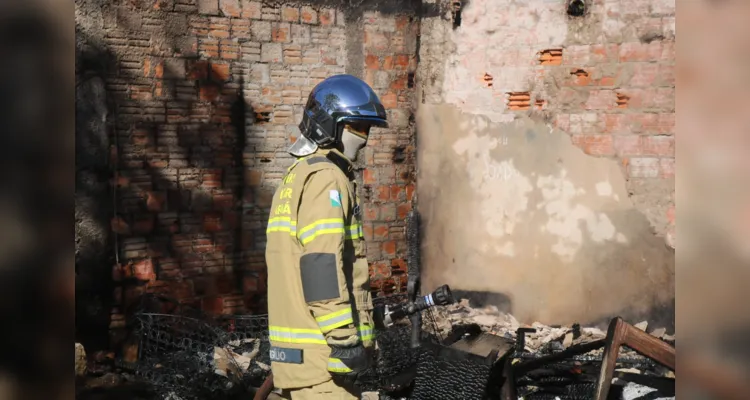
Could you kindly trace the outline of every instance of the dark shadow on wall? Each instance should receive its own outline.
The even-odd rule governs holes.
[[[82,41],[76,44],[76,93],[75,214],[75,261],[76,283],[76,339],[92,350],[107,348],[113,286],[112,279],[112,266],[115,262],[113,238],[109,226],[114,210],[111,186],[109,121],[111,116],[107,102],[105,83],[107,65],[109,61],[107,53]]]
[[[489,306],[496,306],[500,312],[507,313],[512,313],[512,302],[509,297],[501,293],[486,291],[480,291],[456,290],[452,289],[453,297],[458,301],[462,299],[468,299],[470,307],[479,308]]]
[[[145,293],[164,295],[195,307],[222,313],[222,296],[234,296],[238,313],[263,311],[262,295],[243,296],[243,280],[248,273],[258,280],[264,278],[244,268],[253,250],[252,235],[243,231],[243,213],[253,214],[254,208],[242,206],[253,201],[252,190],[245,187],[247,128],[254,121],[254,110],[244,101],[243,80],[223,63],[181,57],[189,72],[171,69],[169,63],[156,66],[165,79],[148,79],[120,75],[122,64],[114,52],[78,31],[77,40],[81,47],[77,77],[83,82],[78,86],[77,131],[87,149],[78,159],[77,182],[87,179],[93,183],[78,185],[77,198],[94,199],[93,207],[77,207],[77,217],[88,222],[87,230],[77,231],[77,240],[86,242],[92,232],[106,232],[106,240],[89,240],[95,249],[76,254],[77,286],[77,340],[82,341],[88,351],[105,350],[113,342],[121,342],[129,329],[111,330],[128,326]],[[92,82],[151,85],[151,90],[162,90],[161,97],[142,96],[129,91],[115,92]],[[110,145],[118,151],[103,164],[100,152],[110,153]],[[177,97],[187,89],[195,92],[185,100]],[[106,129],[100,129],[100,115],[106,115]],[[135,110],[142,114],[138,117],[128,116],[126,110]],[[166,108],[168,102],[176,106],[176,111]]]
[[[91,155],[82,154],[81,173],[76,176],[78,181],[90,180],[91,184],[81,184],[76,198],[97,199],[88,207],[77,208],[82,220],[92,221],[89,243],[95,248],[79,253],[76,260],[79,301],[76,322],[77,334],[89,351],[103,348],[107,340],[102,339],[111,327],[123,327],[122,314],[130,314],[137,308],[143,293],[151,292],[170,297],[194,307],[221,312],[222,297],[231,297],[232,303],[244,303],[238,311],[261,312],[265,310],[265,271],[248,268],[263,255],[251,230],[258,230],[256,221],[266,219],[257,205],[259,195],[248,178],[262,161],[247,140],[253,127],[269,123],[267,110],[254,110],[245,100],[242,88],[249,78],[239,71],[225,68],[226,61],[201,59],[195,49],[186,51],[171,62],[156,65],[160,57],[148,57],[149,49],[126,60],[106,44],[104,36],[89,37],[92,31],[77,30],[79,63],[76,76],[87,84],[78,86],[79,90],[86,89],[91,102],[81,101],[77,128]],[[443,9],[417,1],[313,1],[294,4],[343,9],[351,26],[366,11],[378,11],[384,14],[443,15]],[[184,39],[195,37],[172,21],[165,21],[165,32],[139,34],[158,44],[159,51],[185,49]],[[123,17],[117,20],[123,30],[140,33],[143,19]],[[145,58],[155,63],[135,72],[131,65],[141,63]],[[252,297],[242,293],[246,286],[256,292]],[[106,115],[104,124],[96,122],[102,115]],[[165,17],[165,13],[155,13],[150,17]],[[133,14],[147,11],[136,9]],[[246,67],[253,62],[241,62]]]

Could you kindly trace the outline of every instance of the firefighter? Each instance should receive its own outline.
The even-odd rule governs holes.
[[[268,302],[271,366],[275,387],[281,389],[283,397],[294,399],[359,399],[358,394],[351,382],[370,365],[374,328],[368,268],[361,219],[361,209],[353,174],[353,164],[359,152],[366,144],[371,126],[387,127],[385,110],[376,94],[365,82],[351,75],[336,75],[323,80],[310,93],[299,128],[302,133],[288,151],[297,159],[287,171],[274,195],[267,231]]]

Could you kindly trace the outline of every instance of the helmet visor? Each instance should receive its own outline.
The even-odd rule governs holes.
[[[300,134],[296,141],[289,147],[287,151],[294,156],[299,157],[303,157],[311,154],[315,152],[318,148],[317,144]]]

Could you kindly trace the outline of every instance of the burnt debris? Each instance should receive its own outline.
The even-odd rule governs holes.
[[[570,327],[553,327],[535,323],[531,327],[521,325],[510,315],[491,305],[480,308],[471,307],[466,299],[456,304],[424,310],[424,329],[412,330],[413,323],[405,318],[389,329],[377,328],[376,335],[379,351],[373,367],[355,383],[365,392],[378,392],[381,399],[503,399],[581,399],[632,398],[628,393],[644,391],[652,398],[674,396],[674,342],[659,328],[650,334],[617,318],[612,321],[607,333],[595,328],[584,328],[577,324]],[[117,364],[130,370],[157,395],[152,398],[211,399],[252,398],[270,374],[267,316],[227,316],[212,318],[185,306],[171,313],[143,308],[137,315],[139,339],[137,362],[133,365]],[[375,307],[400,305],[408,301],[408,293],[402,293],[373,299]],[[411,249],[410,265],[419,266],[418,250]],[[411,215],[411,235],[415,236],[418,219]],[[419,338],[419,347],[412,346],[415,335]]]

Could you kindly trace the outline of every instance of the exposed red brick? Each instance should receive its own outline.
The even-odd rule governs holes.
[[[395,64],[394,68],[397,69],[404,69],[408,68],[409,64],[409,56],[407,55],[397,55],[395,58]]]
[[[203,216],[203,229],[207,232],[218,232],[223,230],[222,218],[221,214],[215,213],[208,213]]]
[[[363,216],[364,220],[371,221],[379,220],[380,214],[380,208],[374,205],[364,205],[363,208]]]
[[[366,241],[372,241],[374,237],[374,228],[372,224],[371,224],[365,223],[367,224],[363,224],[363,232],[365,240]]]
[[[206,297],[202,300],[201,307],[203,311],[210,315],[216,316],[224,314],[224,301],[223,297],[217,296],[209,296],[211,297]]]
[[[389,256],[391,256],[395,255],[396,251],[396,242],[394,241],[387,241],[383,243],[382,248],[383,253]]]
[[[143,63],[144,77],[149,77],[151,74],[151,63],[149,58],[147,58],[143,60]]]
[[[397,216],[396,205],[391,203],[392,204],[386,204],[380,207],[380,220],[387,222],[392,222],[396,220]]]
[[[214,29],[210,30],[209,34],[211,37],[221,39],[225,39],[230,37],[229,27],[225,26],[220,29]]]
[[[230,65],[223,63],[210,63],[211,75],[211,79],[218,82],[227,82],[230,78]]]
[[[589,90],[589,96],[584,106],[585,109],[590,110],[610,110],[620,105],[619,97],[613,90]]]
[[[407,203],[404,203],[397,206],[397,215],[398,219],[403,220],[407,217],[409,212],[412,210],[412,206],[411,202]]]
[[[650,43],[632,42],[634,43],[624,43],[620,45],[619,60],[621,62],[655,61],[661,60],[662,52],[661,41],[654,41]]]
[[[221,10],[225,16],[229,16],[237,18],[241,17],[241,8],[239,0],[219,0],[220,11]]]
[[[605,76],[601,78],[600,79],[598,83],[599,86],[614,86],[616,83],[616,78],[614,77],[609,76]]]
[[[381,282],[383,278],[391,277],[391,268],[386,263],[382,262],[375,262],[370,266],[370,270],[375,280]]]
[[[378,175],[376,170],[372,168],[366,168],[363,172],[363,182],[364,184],[369,185],[376,183]]]
[[[214,194],[212,197],[214,209],[221,210],[234,208],[235,204],[235,197],[231,194]]]
[[[199,93],[199,97],[201,101],[214,101],[219,95],[219,88],[216,84],[206,83],[200,86]]]
[[[408,76],[406,75],[402,75],[393,80],[390,85],[389,88],[394,91],[399,91],[404,89],[407,88],[408,80]]]
[[[619,93],[616,93],[617,98],[616,102],[618,108],[627,108],[630,98],[628,95],[621,93],[617,92]]]
[[[297,23],[299,22],[300,14],[298,7],[292,7],[284,6],[281,10],[281,15],[282,21]]]
[[[485,73],[482,78],[481,80],[484,87],[491,88],[493,85],[493,77],[487,73]]]
[[[406,185],[406,200],[408,201],[412,201],[414,193],[415,186],[413,184],[410,184]]]
[[[302,7],[301,10],[301,20],[303,23],[312,24],[316,24],[318,19],[316,11],[310,7]]]
[[[162,62],[158,62],[154,67],[154,77],[157,79],[162,79],[164,74],[164,63]]]
[[[390,109],[397,108],[397,96],[394,92],[390,92],[381,96],[381,101],[383,105],[386,109]]]
[[[621,156],[640,155],[643,153],[642,137],[638,135],[617,135],[613,137],[614,139],[614,147],[617,155]]]
[[[388,236],[388,226],[384,224],[376,224],[374,228],[373,235],[374,240],[382,240],[387,238]]]
[[[643,139],[643,155],[665,156],[669,157],[673,157],[675,153],[674,140],[674,136],[645,136]]]
[[[592,61],[600,64],[616,62],[619,60],[619,44],[598,44],[590,46],[590,53]]]
[[[334,24],[335,20],[336,10],[334,9],[321,9],[319,15],[319,20],[321,25],[325,26]]]
[[[390,200],[394,201],[398,201],[400,200],[400,196],[403,190],[403,187],[398,185],[392,185],[390,189]]]
[[[365,31],[364,38],[364,43],[365,49],[370,49],[379,51],[383,51],[387,49],[390,42],[388,38],[384,33],[378,32],[369,31]]]
[[[383,65],[382,69],[385,70],[392,70],[394,67],[394,63],[393,65],[394,59],[394,57],[392,56],[385,56],[383,59]]]
[[[404,260],[400,258],[396,258],[391,261],[391,273],[407,273],[408,271],[408,266],[405,260]]]
[[[154,266],[151,259],[144,259],[131,265],[133,272],[133,276],[137,279],[144,281],[151,281],[156,279],[156,274],[154,270]]]
[[[531,103],[531,98],[529,92],[512,92],[508,94],[508,109],[513,111],[517,111],[526,110],[530,109]]]
[[[404,15],[402,15],[395,18],[395,26],[397,31],[401,31],[405,28],[406,28],[409,22],[410,18],[411,17]]]
[[[388,201],[390,198],[390,186],[384,186],[386,185],[377,187],[377,199],[381,201]]]
[[[561,65],[563,58],[563,49],[547,49],[549,50],[544,50],[539,53],[539,61],[541,65]]]
[[[574,78],[574,85],[579,86],[586,86],[590,84],[591,80],[588,72],[583,69],[571,69],[571,74]]]
[[[111,36],[119,69],[106,82],[125,125],[139,127],[132,135],[133,129],[118,128],[119,148],[111,147],[122,172],[111,182],[122,190],[120,217],[111,224],[122,236],[146,238],[142,246],[128,251],[123,264],[141,263],[138,274],[149,282],[146,290],[175,298],[182,304],[203,307],[213,313],[233,313],[260,305],[251,300],[266,289],[265,261],[261,250],[264,239],[263,218],[241,212],[252,207],[269,207],[275,187],[283,175],[283,158],[270,149],[287,145],[295,139],[297,113],[313,85],[334,73],[340,73],[345,56],[342,13],[313,7],[279,6],[277,12],[255,0],[217,0],[214,5],[177,2],[173,11],[189,16],[186,32],[164,32],[164,42],[147,43],[142,32],[105,28],[108,40]],[[403,228],[398,227],[408,213],[414,193],[413,149],[402,150],[407,159],[393,168],[394,147],[407,142],[409,132],[401,124],[406,122],[413,97],[415,54],[411,53],[419,30],[410,16],[372,15],[371,24],[395,27],[389,31],[368,30],[364,44],[366,56],[364,78],[375,87],[385,105],[394,111],[394,128],[377,131],[363,156],[369,167],[363,172],[362,214],[368,259],[379,264],[380,286],[386,293],[403,289],[405,281],[392,275],[406,272]],[[248,137],[274,146],[261,149],[249,142],[239,160],[235,151],[239,143],[231,114],[241,82],[248,83],[243,93],[255,118],[248,125]],[[143,12],[144,22],[166,17],[168,1],[158,0],[145,9],[130,10],[135,13]],[[137,289],[123,289],[119,295],[125,302],[137,297]],[[246,276],[240,277],[224,272],[227,267],[241,268]],[[112,268],[113,277],[127,284],[122,269]],[[304,72],[291,67],[305,64],[312,67]],[[162,14],[149,11],[154,4]],[[245,295],[237,296],[241,288]]]
[[[290,39],[290,35],[288,23],[284,26],[274,26],[272,29],[272,42],[288,42]]]
[[[153,192],[149,191],[146,196],[147,196],[146,202],[147,208],[150,211],[158,212],[163,210],[166,200],[166,193],[162,192]]]
[[[258,1],[254,1],[242,0],[242,12],[241,16],[244,18],[257,19],[261,19],[262,15],[262,2]]]
[[[586,154],[600,156],[607,156],[614,155],[614,149],[612,136],[608,135],[572,135],[571,137],[574,144],[581,148]]]
[[[380,68],[380,62],[379,57],[375,55],[370,54],[365,57],[365,62],[366,68],[373,70],[376,70]]]

